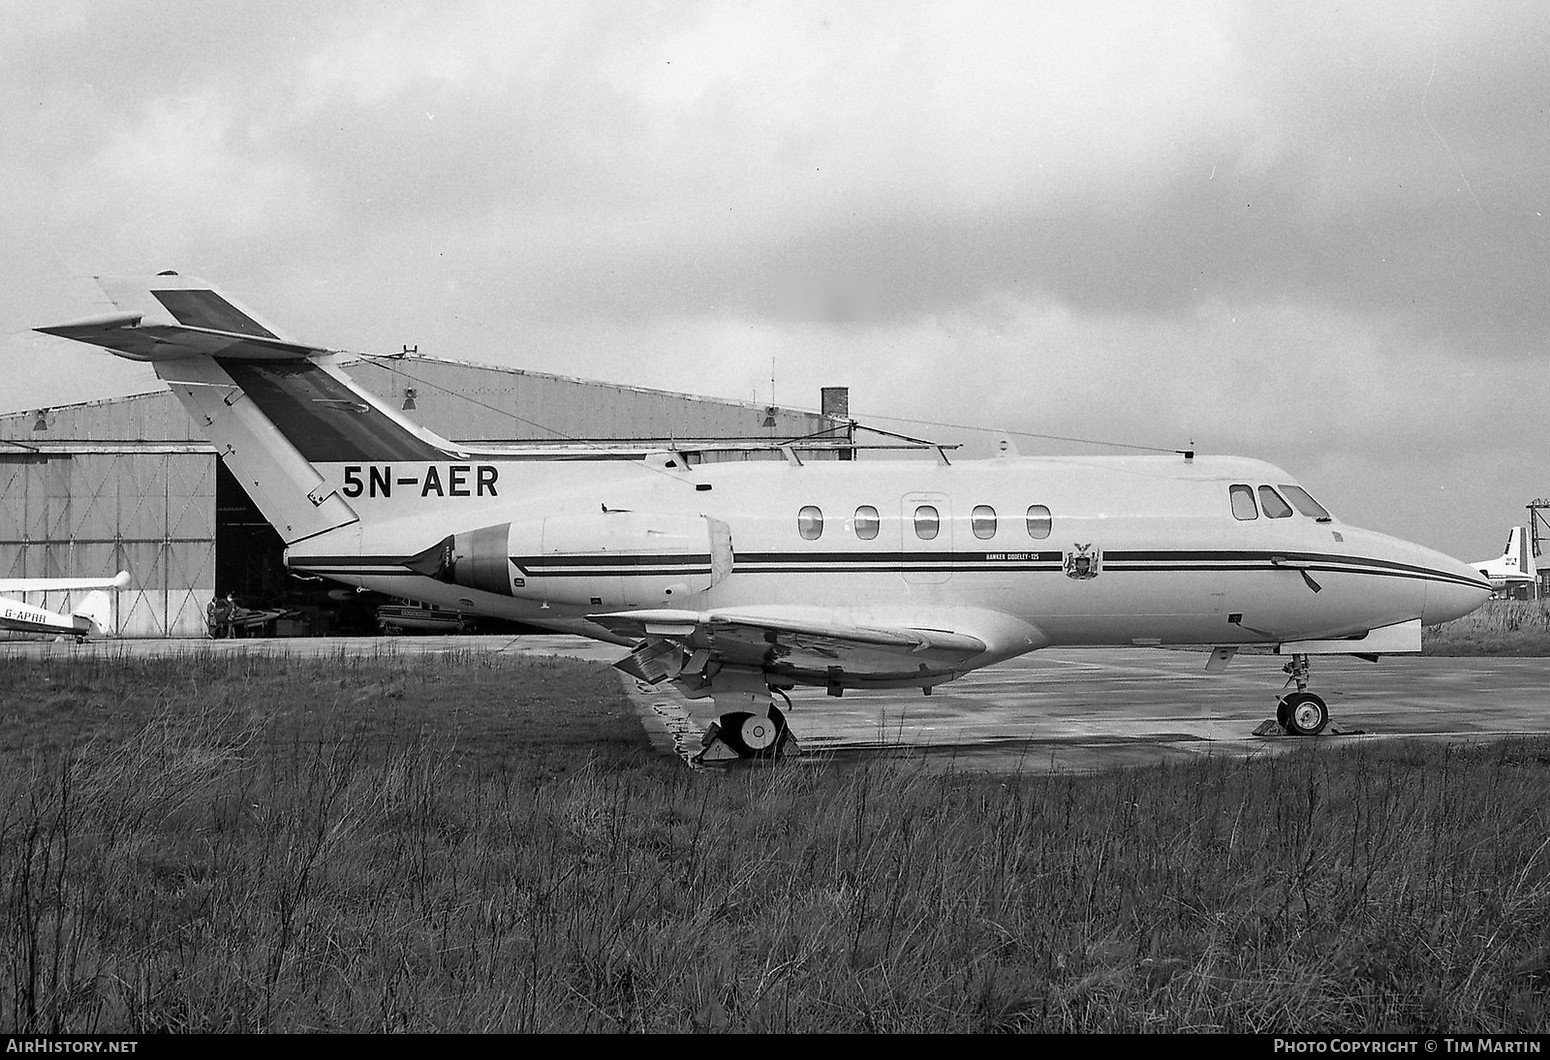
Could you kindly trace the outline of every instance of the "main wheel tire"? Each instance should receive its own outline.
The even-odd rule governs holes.
[[[748,712],[739,712],[722,716],[718,721],[720,736],[741,758],[768,758],[776,756],[786,730],[786,722],[781,710],[772,706],[767,716]]]
[[[1319,734],[1328,725],[1329,715],[1327,706],[1320,697],[1310,692],[1303,691],[1290,694],[1282,701],[1286,715],[1283,726],[1290,734],[1300,736],[1313,736]]]

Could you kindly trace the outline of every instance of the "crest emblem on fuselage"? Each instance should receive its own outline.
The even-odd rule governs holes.
[[[1073,548],[1064,552],[1063,572],[1072,579],[1081,580],[1095,578],[1101,571],[1101,550],[1090,544],[1074,544]]]

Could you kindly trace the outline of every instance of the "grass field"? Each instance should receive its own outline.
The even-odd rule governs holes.
[[[0,655],[0,1022],[17,1032],[279,1031],[1365,1031],[1546,1032],[1550,1023],[1550,742],[1500,742],[1469,749],[1395,743],[1332,753],[1316,744],[1257,760],[1218,759],[1087,776],[988,777],[933,774],[893,762],[836,769],[806,762],[702,772],[652,752],[611,671],[579,662],[471,654],[308,659],[192,652],[178,658],[63,661]]]
[[[1431,655],[1458,656],[1502,655],[1507,656],[1550,656],[1550,600],[1527,601],[1493,600],[1462,619],[1423,630],[1423,653]]]

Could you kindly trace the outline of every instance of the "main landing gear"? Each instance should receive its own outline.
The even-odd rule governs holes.
[[[790,731],[783,711],[771,703],[764,711],[734,711],[720,715],[707,729],[702,741],[702,750],[693,758],[696,763],[726,762],[735,759],[770,759],[796,751],[796,742]],[[786,703],[790,708],[790,699],[782,690],[773,689]]]
[[[1282,696],[1278,701],[1276,716],[1278,723],[1288,734],[1298,736],[1316,736],[1329,724],[1329,709],[1321,697],[1306,690],[1309,683],[1309,663],[1307,654],[1294,654],[1291,661],[1283,669],[1289,676],[1289,683],[1296,684],[1296,690]]]
[[[720,738],[739,758],[770,758],[776,755],[783,740],[790,734],[783,712],[772,705],[765,716],[744,711],[721,715],[715,724],[716,734],[711,739]]]

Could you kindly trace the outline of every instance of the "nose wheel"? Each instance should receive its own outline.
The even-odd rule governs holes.
[[[1327,705],[1321,697],[1307,690],[1310,670],[1307,654],[1294,654],[1291,661],[1283,669],[1289,676],[1289,683],[1296,683],[1296,690],[1279,698],[1277,709],[1277,721],[1286,733],[1297,736],[1315,736],[1324,730],[1329,722],[1329,713]]]
[[[1298,691],[1285,696],[1279,701],[1277,709],[1277,721],[1287,733],[1297,736],[1315,736],[1325,729],[1329,721],[1329,713],[1326,703],[1318,696],[1310,692]]]

